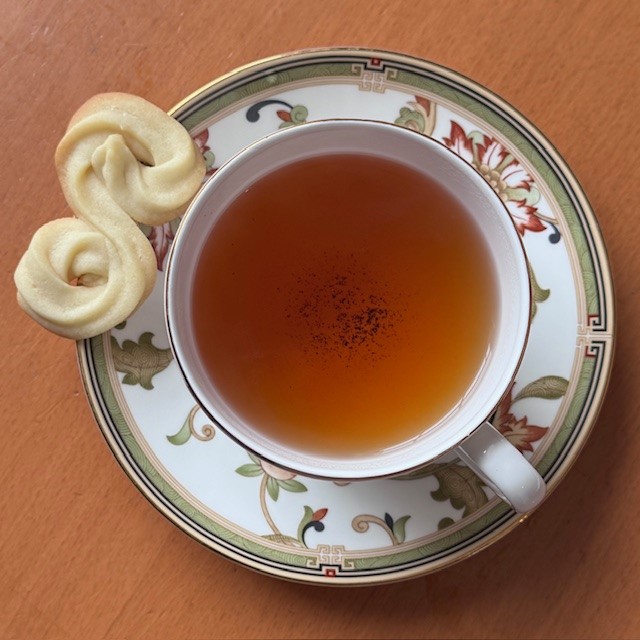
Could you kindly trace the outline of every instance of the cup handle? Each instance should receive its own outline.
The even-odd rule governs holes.
[[[497,495],[511,505],[516,512],[525,513],[532,510],[543,501],[546,491],[546,486],[543,479],[535,469],[516,448],[489,423],[485,422],[455,449],[457,454]]]

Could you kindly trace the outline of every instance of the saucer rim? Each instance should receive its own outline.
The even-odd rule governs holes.
[[[210,89],[234,76],[248,72],[284,59],[311,59],[315,56],[341,53],[361,56],[380,57],[390,61],[402,61],[451,79],[463,86],[467,86],[508,114],[528,133],[531,139],[557,165],[558,175],[568,182],[568,192],[573,194],[584,217],[584,225],[588,230],[594,246],[589,256],[598,260],[604,296],[598,296],[605,309],[610,347],[603,357],[600,372],[595,374],[594,395],[580,430],[548,483],[547,498],[573,466],[594,427],[610,382],[616,338],[616,320],[615,297],[609,259],[600,226],[581,185],[556,149],[532,123],[511,105],[482,85],[444,66],[409,55],[377,49],[354,47],[306,49],[261,59],[239,67],[211,81],[185,98],[168,112],[174,117],[192,101],[203,96]],[[298,574],[238,555],[235,551],[199,534],[193,527],[173,515],[154,494],[154,489],[145,485],[143,474],[126,459],[126,451],[119,445],[100,410],[100,399],[90,385],[89,372],[91,365],[88,355],[91,349],[90,341],[77,342],[77,353],[82,382],[91,408],[102,433],[118,463],[149,502],[181,530],[206,547],[257,572],[293,581],[337,586],[366,585],[394,582],[429,574],[473,556],[506,535],[532,514],[517,518],[505,507],[505,513],[497,518],[492,531],[484,531],[478,540],[471,542],[461,551],[409,568],[395,569],[369,576],[350,576],[342,574],[331,579],[323,575]]]

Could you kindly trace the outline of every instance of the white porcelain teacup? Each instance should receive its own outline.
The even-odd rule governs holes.
[[[333,480],[358,480],[398,475],[409,472],[453,451],[518,512],[528,512],[544,499],[545,483],[535,469],[488,421],[512,383],[526,346],[530,323],[531,291],[526,259],[521,240],[505,207],[490,185],[471,166],[436,141],[394,125],[370,121],[338,120],[309,123],[276,132],[245,148],[217,171],[194,199],[179,228],[169,256],[165,293],[166,317],[171,346],[188,387],[207,414],[231,437],[264,460],[304,475]],[[497,297],[496,326],[487,356],[470,387],[447,414],[416,437],[379,451],[343,456],[299,450],[265,434],[258,424],[243,420],[212,381],[200,357],[192,328],[192,284],[203,246],[228,205],[251,184],[276,168],[317,155],[345,153],[373,155],[417,168],[448,189],[476,217],[495,268]]]

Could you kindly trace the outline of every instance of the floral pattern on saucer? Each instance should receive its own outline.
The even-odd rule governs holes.
[[[552,490],[571,464],[591,428],[606,385],[612,354],[612,291],[604,248],[592,213],[572,174],[546,141],[522,116],[478,85],[436,65],[397,54],[357,50],[327,50],[289,55],[251,65],[205,87],[177,107],[174,114],[191,132],[206,161],[208,176],[242,147],[272,131],[318,119],[345,117],[385,120],[436,138],[473,165],[503,199],[522,237],[530,264],[534,305],[530,341],[516,382],[493,416],[493,424],[540,470]],[[445,456],[420,470],[395,479],[342,483],[303,478],[252,457],[207,420],[190,396],[171,357],[164,325],[161,277],[153,294],[128,321],[108,334],[78,344],[83,379],[98,422],[115,455],[144,494],[171,520],[205,545],[256,570],[300,581],[359,584],[393,581],[434,571],[474,553],[501,537],[521,520],[454,456]],[[146,231],[161,270],[178,221]]]

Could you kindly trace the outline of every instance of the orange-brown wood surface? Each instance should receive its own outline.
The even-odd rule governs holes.
[[[333,0],[201,2],[2,0],[0,12],[0,123],[2,222],[2,276],[0,425],[0,638],[638,638],[640,631],[640,442],[637,432],[640,394],[638,213],[640,92],[640,4],[634,1],[564,2]],[[144,499],[111,456],[84,397],[73,343],[46,332],[26,317],[15,302],[12,273],[33,232],[46,221],[69,214],[53,166],[53,152],[74,109],[94,93],[116,90],[139,94],[167,109],[197,88],[233,68],[259,58],[301,48],[349,44],[399,50],[444,64],[483,84],[513,104],[546,134],[578,176],[599,218],[612,263],[618,304],[616,359],[607,398],[586,448],[558,489],[527,523],[474,557],[441,572],[406,582],[367,588],[335,589],[294,584],[259,575],[213,554],[179,531]]]

